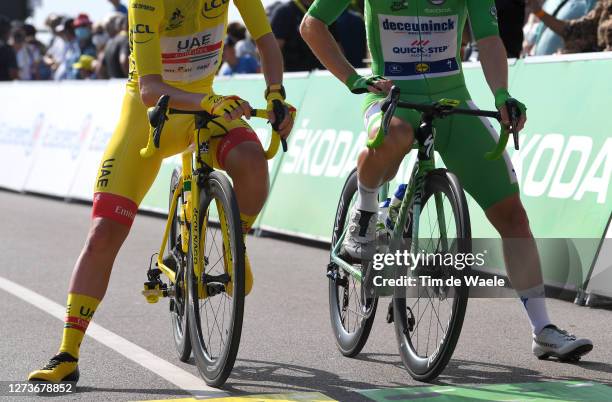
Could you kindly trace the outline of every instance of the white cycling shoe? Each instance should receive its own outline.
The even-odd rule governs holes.
[[[349,220],[349,226],[344,240],[342,244],[343,253],[354,259],[359,260],[371,260],[376,252],[376,234],[377,214],[372,212],[370,217],[361,213],[363,212],[353,207]]]
[[[540,359],[546,359],[549,357],[556,357],[563,361],[578,361],[581,357],[589,352],[594,348],[591,340],[583,338],[579,338],[551,324],[543,328],[538,335],[533,335],[532,350],[536,357]]]

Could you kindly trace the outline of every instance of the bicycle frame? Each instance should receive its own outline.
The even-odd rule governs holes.
[[[206,126],[213,116],[205,115],[200,112],[189,112],[170,109],[170,114],[194,114],[195,126],[192,144],[186,151],[181,154],[182,162],[182,170],[177,186],[174,190],[160,247],[157,254],[156,267],[169,279],[172,284],[176,284],[176,274],[173,269],[164,264],[163,257],[168,241],[173,220],[179,207],[179,223],[181,234],[181,250],[186,256],[191,246],[191,257],[193,261],[194,273],[196,278],[203,278],[202,250],[205,250],[206,232],[208,213],[203,222],[203,227],[200,231],[200,190],[207,176],[214,171],[212,156],[209,152],[209,144],[213,134]],[[159,116],[164,117],[167,111],[169,98],[164,95],[149,116],[152,125],[148,145],[140,151],[142,157],[148,157],[154,154],[159,145],[165,119]],[[273,130],[272,139],[268,148],[265,152],[266,159],[272,159],[276,154],[282,141],[283,151],[287,150],[286,140],[280,138],[277,132]],[[220,222],[226,257],[231,259],[227,226],[222,209],[218,208]],[[267,110],[254,109],[251,112],[253,117],[268,119]],[[202,280],[198,280],[198,294],[200,298],[205,298],[207,294],[206,287]],[[164,295],[161,289],[150,289],[150,293],[143,293],[153,298]],[[183,204],[179,206],[178,199],[183,192]],[[296,111],[290,111],[294,117]]]
[[[416,138],[418,145],[418,156],[412,171],[407,189],[402,200],[399,211],[390,240],[390,245],[395,246],[399,245],[404,234],[404,230],[410,216],[414,212],[415,219],[412,223],[411,244],[411,253],[418,253],[418,233],[421,202],[424,191],[425,176],[435,168],[434,151],[435,130],[432,123],[434,119],[423,116],[423,123],[416,131]],[[347,227],[339,238],[331,253],[331,260],[349,273],[360,282],[364,279],[361,271],[345,261],[339,254],[342,243],[346,235]],[[436,211],[445,223],[442,199],[436,196]],[[381,187],[379,195],[381,199],[386,199],[389,192],[389,181]],[[441,233],[446,230],[441,228]],[[413,209],[410,209],[411,204]]]

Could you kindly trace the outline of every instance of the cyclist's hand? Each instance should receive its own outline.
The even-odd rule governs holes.
[[[265,96],[267,103],[268,118],[273,128],[282,138],[286,138],[290,133],[293,127],[296,110],[294,107],[285,101],[286,95],[283,85],[272,85],[265,91]]]
[[[251,108],[248,102],[237,96],[228,96],[214,95],[206,95],[200,104],[203,110],[214,115],[225,117],[226,121],[234,120],[244,116],[249,120],[251,116]]]
[[[506,89],[498,89],[495,94],[495,104],[496,108],[500,111],[502,120],[501,123],[508,128],[511,124],[510,118],[506,104],[509,101],[515,102],[519,109],[521,114],[518,122],[516,126],[516,132],[520,132],[524,127],[527,120],[526,107],[524,104],[513,98],[510,95]]]
[[[345,84],[353,94],[361,94],[369,92],[376,93],[388,93],[393,85],[392,81],[388,80],[381,76],[376,75],[366,76],[361,76],[356,73],[348,78]]]

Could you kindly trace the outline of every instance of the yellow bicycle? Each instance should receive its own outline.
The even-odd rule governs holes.
[[[169,109],[169,96],[164,95],[148,113],[151,129],[147,147],[140,151],[142,157],[151,157],[159,147],[162,132],[168,114],[193,114],[195,120],[194,145],[182,154],[182,168],[175,169],[171,177],[169,212],[164,234],[155,265],[149,267],[143,293],[149,303],[156,303],[160,297],[169,297],[174,339],[180,361],[187,361],[193,351],[198,370],[208,385],[222,386],[232,370],[238,351],[242,328],[245,293],[245,250],[237,201],[230,181],[223,173],[214,170],[209,145],[212,133],[205,127],[216,117],[204,111],[184,111]],[[268,160],[276,155],[282,140],[284,151],[287,145],[274,130],[266,156]],[[267,110],[253,110],[252,116],[268,120]],[[166,276],[170,283],[163,283],[162,274]]]

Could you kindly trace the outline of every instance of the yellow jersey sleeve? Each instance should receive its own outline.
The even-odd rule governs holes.
[[[134,66],[136,72],[138,77],[155,74],[162,74],[162,65],[160,39],[160,32],[161,26],[164,16],[164,0],[130,0],[128,5],[129,9],[128,14],[130,34],[130,41]]]
[[[239,11],[246,26],[253,39],[256,40],[268,33],[272,32],[270,25],[263,6],[260,0],[234,0],[234,3]]]

